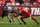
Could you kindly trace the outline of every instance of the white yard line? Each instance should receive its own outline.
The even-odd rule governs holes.
[[[10,23],[8,22],[0,22],[1,23]],[[13,22],[11,23],[15,23],[17,22]],[[32,21],[27,21],[30,22]],[[40,22],[39,20],[38,22]],[[34,22],[34,21],[33,20],[33,22]]]
[[[1,23],[10,23],[8,22],[0,22]],[[11,23],[15,23],[17,22],[13,22]]]

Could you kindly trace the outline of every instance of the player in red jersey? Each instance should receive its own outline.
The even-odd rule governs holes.
[[[24,22],[25,25],[27,23],[22,19],[29,17],[30,17],[30,14],[31,16],[31,18],[38,24],[39,24],[37,20],[32,17],[33,16],[29,13],[31,12],[28,12],[28,10],[24,8],[20,10],[20,13],[26,14],[20,18],[22,22]]]

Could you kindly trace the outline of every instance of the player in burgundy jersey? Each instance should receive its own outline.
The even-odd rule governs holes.
[[[24,8],[19,11],[19,12],[24,14],[26,15],[24,15],[20,18],[22,22],[24,22],[25,25],[27,23],[22,19],[29,17],[30,17],[30,14],[31,16],[31,20],[32,19],[38,24],[39,24],[37,20],[32,17],[33,16],[29,13],[31,12],[28,12],[28,10]]]

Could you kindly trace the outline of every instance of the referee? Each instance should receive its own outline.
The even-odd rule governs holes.
[[[2,18],[3,20],[4,16],[6,16],[5,12],[6,12],[8,8],[5,3],[4,6],[2,8],[3,13],[2,14]]]

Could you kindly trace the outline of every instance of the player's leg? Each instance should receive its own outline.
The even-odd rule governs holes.
[[[22,14],[18,12],[17,14],[17,18],[20,25],[21,24],[20,19],[22,15]]]
[[[3,19],[5,15],[5,11],[3,11],[2,15],[2,19]]]
[[[19,16],[15,18],[19,19],[18,20],[19,24],[21,24],[20,19],[21,16]]]
[[[38,25],[39,23],[36,19],[35,20],[32,16],[31,14],[32,21],[33,19]]]
[[[10,20],[9,15],[8,13],[7,17],[10,23],[11,23],[11,18]]]
[[[23,15],[20,19],[22,20],[22,23],[23,21],[25,25],[26,23],[23,19],[27,17],[26,15],[24,17]]]
[[[2,20],[4,18],[4,14],[2,14]]]
[[[27,15],[29,18],[30,16],[31,15],[31,18],[36,22],[38,23],[36,24],[39,24],[37,20],[32,17],[33,16],[29,13],[31,12],[28,12]]]
[[[14,12],[12,17],[11,18],[13,22],[15,21],[14,17],[16,17],[16,13]]]

